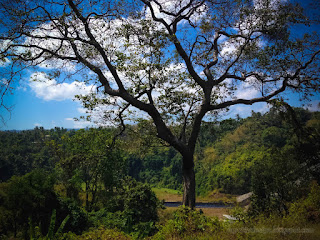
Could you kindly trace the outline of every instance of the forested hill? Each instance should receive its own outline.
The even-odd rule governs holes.
[[[150,186],[181,189],[181,156],[171,148],[164,145],[152,134],[154,130],[150,122],[146,121],[133,126],[127,126],[127,131],[114,142],[114,136],[119,133],[119,129],[105,128],[70,130],[58,128],[47,130],[41,128],[25,131],[12,131],[0,132],[0,236],[16,236],[20,239],[38,239],[32,236],[51,236],[55,226],[71,237],[62,239],[78,239],[78,235],[91,228],[97,229],[101,226],[111,229],[119,229],[125,233],[146,236],[154,234],[157,229],[155,224],[159,219],[158,211],[160,204]],[[207,122],[203,124],[195,153],[196,187],[197,194],[209,197],[217,192],[240,194],[252,191],[250,215],[256,216],[260,213],[269,214],[275,211],[281,214],[299,213],[298,218],[317,219],[320,191],[319,184],[320,170],[320,112],[311,112],[296,108],[294,113],[273,108],[266,114],[254,113],[246,119],[229,119],[218,122]],[[60,230],[56,229],[57,236],[62,234]],[[314,184],[310,191],[310,181]]]
[[[196,152],[196,172],[197,194],[205,195],[216,189],[228,193],[239,194],[251,191],[253,187],[263,189],[268,181],[276,184],[273,188],[283,186],[284,176],[286,180],[296,180],[306,175],[305,178],[317,178],[319,168],[320,118],[320,112],[312,112],[302,109],[295,109],[295,115],[272,109],[268,113],[262,114],[252,112],[252,116],[245,119],[240,118],[223,120],[219,122],[207,122],[203,124]],[[89,154],[87,140],[99,152],[99,138],[104,145],[111,144],[112,136],[116,133],[116,129],[105,129],[69,130],[58,128],[47,130],[38,127],[33,130],[15,132],[11,131],[0,132],[0,181],[5,181],[14,175],[23,175],[35,168],[55,169],[56,164],[73,155],[79,156]],[[129,127],[129,131],[117,143],[118,154],[122,160],[120,165],[124,167],[124,174],[128,174],[138,180],[156,186],[177,189],[181,189],[181,158],[174,149],[160,144],[146,133],[145,124]],[[71,164],[71,172],[81,165]],[[94,146],[90,138],[95,139],[96,145]],[[278,181],[269,181],[274,178]]]
[[[277,188],[286,188],[292,181],[301,180],[319,179],[320,147],[320,113],[307,111],[303,109],[295,109],[295,114],[288,112],[283,112],[272,108],[267,114],[261,114],[252,112],[252,116],[245,119],[229,119],[218,122],[207,122],[203,124],[196,151],[196,190],[198,195],[206,195],[215,190],[235,194],[242,194],[252,190],[267,191],[285,191]],[[137,144],[128,160],[129,168],[129,174],[142,181],[161,187],[180,189],[182,181],[180,172],[181,158],[172,148],[160,147],[154,147],[142,153]]]

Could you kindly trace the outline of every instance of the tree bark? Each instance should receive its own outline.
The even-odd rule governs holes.
[[[193,163],[192,166],[185,166],[185,163],[182,170],[183,178],[183,205],[190,207],[192,209],[196,208],[195,207],[195,178],[194,167]],[[192,159],[192,164],[193,162],[193,157]]]

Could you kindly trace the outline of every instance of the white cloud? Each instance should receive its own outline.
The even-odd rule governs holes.
[[[41,127],[44,126],[40,123],[34,123],[33,125],[36,127]]]
[[[8,87],[10,84],[10,83],[7,79],[3,78],[4,79],[0,79],[0,87],[1,85],[4,86]]]
[[[261,97],[260,85],[256,78],[252,76],[250,77],[248,77],[245,82],[239,82],[241,83],[237,86],[237,90],[234,93],[233,98],[240,99],[252,99],[257,97]],[[232,83],[232,81],[230,78],[229,87],[231,87]]]
[[[75,64],[58,59],[54,59],[56,60],[47,60],[37,65],[40,67],[46,69],[64,69],[64,71],[66,71],[70,72],[75,71],[76,67],[75,68]]]
[[[55,100],[56,101],[61,101],[69,99],[73,99],[75,95],[80,95],[80,94],[84,95],[88,94],[92,91],[96,91],[96,86],[92,85],[86,85],[82,82],[62,83],[57,83],[56,79],[51,79],[45,73],[37,72],[31,75],[29,82],[29,86],[35,93],[37,97],[43,99],[47,101]]]
[[[239,48],[239,44],[235,42],[231,42],[227,41],[223,44],[222,43],[222,48],[220,52],[220,54],[222,57],[226,57],[228,55],[233,54],[233,57],[237,56],[234,54],[233,53]]]
[[[183,7],[187,6],[191,1],[187,0],[159,0],[158,2],[162,7],[162,9],[168,12],[175,14],[179,12]],[[154,11],[155,16],[158,18],[162,18],[166,23],[171,24],[171,22],[176,18],[163,12],[160,12],[160,8],[159,7],[155,2],[151,1],[151,5]],[[190,19],[192,22],[196,22],[206,15],[207,11],[207,8],[205,4],[202,4],[197,10],[197,11],[193,13]],[[198,4],[198,1],[195,1],[195,3],[191,4],[191,7],[185,9],[183,13],[181,14],[183,15],[187,14],[194,6]],[[148,7],[145,16],[147,19],[151,19],[151,12]],[[181,21],[181,23],[185,23],[188,21]]]
[[[266,22],[265,16],[260,14],[258,10],[264,9],[268,9],[276,11],[282,3],[287,2],[287,0],[273,0],[269,1],[261,0],[253,0],[254,8],[258,13],[252,13],[247,16],[242,20],[236,23],[232,28],[236,32],[243,35],[247,35],[252,34],[251,37],[257,37],[254,41],[257,47],[263,48],[265,45],[265,41],[258,37],[262,34],[257,32],[253,33],[251,32],[260,29],[263,24],[269,26],[275,23],[274,17],[271,15],[275,13],[270,12],[270,19]],[[222,39],[218,42],[220,42],[221,49],[220,53],[222,57],[226,58],[227,57],[234,59],[236,55],[234,54],[246,41],[242,38],[235,38],[233,39]]]
[[[79,107],[81,108],[77,108],[77,109],[79,113],[83,114],[87,113],[87,109],[83,108]]]
[[[25,92],[27,91],[27,87],[23,86],[19,86],[15,89],[20,90],[21,90]]]
[[[261,95],[260,91],[256,88],[248,83],[245,83],[241,85],[241,86],[235,93],[236,98],[241,99],[251,99],[257,97]]]
[[[276,15],[279,8],[283,3],[287,2],[287,0],[272,0],[268,1],[262,0],[253,0],[253,4],[254,8],[257,12],[249,15],[241,21],[236,24],[237,26],[234,27],[234,30],[240,31],[243,34],[247,34],[256,29],[260,29],[262,24],[263,25],[269,26],[275,23]],[[260,10],[271,10],[268,14],[270,15],[268,20],[264,14],[261,14]]]
[[[94,124],[92,122],[86,121],[77,121],[72,118],[65,118],[66,121],[71,122],[72,122],[73,126],[73,128],[79,129],[80,128],[94,127]]]
[[[306,106],[306,110],[307,109],[312,112],[320,111],[320,100],[317,100],[313,101]]]
[[[275,9],[274,10],[278,9],[279,5],[279,4],[287,2],[287,0],[273,0],[269,1],[259,0],[253,0],[254,6],[257,9],[262,9],[267,7],[271,9]]]
[[[0,67],[4,67],[8,66],[11,62],[8,58],[3,58],[5,59],[0,60]]]
[[[31,34],[37,38],[27,37],[24,43],[26,45],[34,45],[38,46],[42,48],[51,50],[63,56],[66,55],[70,56],[74,56],[72,49],[68,42],[59,40],[51,38],[62,37],[61,33],[55,26],[54,22],[49,22],[41,25],[35,30]],[[75,63],[70,61],[53,58],[51,58],[50,54],[42,53],[41,49],[35,48],[25,48],[21,47],[16,50],[22,52],[26,52],[31,53],[33,57],[36,57],[36,60],[34,60],[34,64],[37,64],[39,67],[47,69],[62,69],[65,71],[75,71]],[[43,56],[39,57],[39,56],[41,52]],[[47,37],[41,39],[38,37]]]
[[[108,56],[115,59],[115,51],[124,51],[128,49],[124,45],[127,39],[123,36],[119,36],[118,32],[118,28],[122,26],[125,22],[140,27],[136,21],[131,19],[115,19],[108,21],[104,19],[89,18],[88,21],[93,35],[105,50]],[[73,49],[68,41],[54,39],[64,37],[57,28],[54,21],[40,25],[32,34],[36,38],[30,37],[26,38],[25,44],[27,45],[31,44],[36,45],[42,48],[51,50],[62,56],[75,57]],[[47,69],[60,69],[71,72],[77,69],[76,62],[69,60],[63,60],[54,58],[49,54],[44,53],[41,57],[34,61],[39,67]],[[99,66],[104,65],[104,62],[100,54],[90,45],[76,40],[74,43],[82,56],[84,58],[94,65]],[[68,20],[67,24],[69,24],[68,31],[68,37],[73,38],[78,35],[84,39],[88,39],[84,26],[81,21],[75,20]],[[42,51],[41,49],[34,48],[30,49],[25,49],[25,51],[30,51],[33,56],[38,56]],[[133,41],[138,42],[137,38]],[[40,40],[39,37],[43,37]],[[131,42],[134,39],[130,39]]]
[[[56,123],[53,119],[51,122],[51,126],[52,128],[56,127],[57,124]]]
[[[237,105],[230,107],[230,111],[228,112],[227,117],[234,117],[238,114],[241,116],[239,117],[245,118],[251,116],[251,112],[253,111],[255,112],[259,112],[263,114],[267,112],[270,108],[270,106],[266,103],[256,103],[252,105]]]

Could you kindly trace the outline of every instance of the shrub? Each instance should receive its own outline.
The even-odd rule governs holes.
[[[71,232],[67,233],[65,233],[62,239],[69,240],[97,240],[101,239],[106,240],[115,240],[113,239],[122,240],[130,240],[131,238],[127,235],[124,233],[114,229],[105,229],[107,228],[100,226],[102,227],[96,228],[90,229],[90,230],[86,232],[81,235],[77,235]]]
[[[121,181],[120,187],[116,189],[115,198],[115,209],[122,212],[124,217],[130,218],[133,225],[142,222],[147,222],[151,221],[154,222],[158,220],[158,216],[157,211],[159,205],[159,201],[155,194],[147,184],[140,183],[133,179],[128,177]]]
[[[64,229],[68,231],[73,231],[79,234],[86,229],[88,223],[86,214],[76,203],[69,199],[59,198],[54,190],[55,175],[42,169],[37,169],[23,176],[13,176],[9,181],[0,184],[0,234],[11,236],[12,235],[27,238],[31,228],[35,227],[41,236],[47,235],[49,229],[51,216],[54,209],[56,210],[56,222],[61,223],[69,215],[70,217]]]
[[[216,218],[209,218],[205,216],[198,211],[192,210],[188,207],[183,206],[174,212],[174,219],[168,220],[166,224],[160,228],[159,232],[153,237],[158,240],[165,239],[179,239],[183,238],[187,236],[192,238],[193,236],[195,237],[204,233],[211,235],[214,233],[223,229],[223,224]]]
[[[119,186],[115,191],[112,200],[109,200],[104,208],[96,212],[91,212],[89,217],[91,224],[95,227],[103,226],[109,228],[116,228],[130,234],[136,238],[141,238],[152,234],[156,231],[155,223],[158,219],[158,215],[157,211],[160,204],[154,193],[147,184],[143,184],[129,177],[127,177],[120,182]]]
[[[320,223],[320,187],[316,182],[312,182],[310,192],[306,198],[303,198],[297,201],[292,204],[291,205],[289,209],[289,218],[293,220],[291,221],[305,222]]]
[[[11,231],[15,237],[18,233],[22,233],[26,238],[29,225],[28,223],[30,218],[34,225],[41,225],[41,232],[44,233],[48,231],[50,217],[53,209],[57,208],[58,204],[58,200],[53,188],[55,180],[53,175],[41,169],[37,169],[23,176],[13,176],[9,181],[0,184],[0,193],[1,213],[5,218],[0,218],[0,222],[5,223],[3,228],[0,227],[0,234],[10,234]]]
[[[60,198],[59,201],[59,208],[57,211],[57,218],[58,222],[62,222],[69,214],[70,217],[64,229],[66,231],[71,231],[77,234],[81,234],[82,232],[88,228],[88,223],[89,223],[87,214],[85,210],[78,206],[78,205],[74,200],[67,198]]]

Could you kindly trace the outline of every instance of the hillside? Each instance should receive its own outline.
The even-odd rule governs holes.
[[[231,214],[246,222],[268,227],[272,216],[281,222],[286,221],[287,226],[296,226],[296,219],[304,219],[306,226],[319,221],[320,132],[320,113],[299,109],[294,110],[295,114],[281,109],[273,108],[265,114],[254,113],[248,118],[227,119],[219,122],[204,122],[196,149],[195,159],[197,202],[234,203],[237,195],[252,191],[251,204],[247,214],[237,207],[233,210],[229,208],[205,209],[193,213],[186,209],[176,208],[169,208],[162,210],[160,201],[181,202],[182,196],[181,157],[175,151],[152,136],[153,127],[147,122],[127,127],[127,131],[114,142],[113,136],[119,131],[113,128],[106,128],[71,130],[57,128],[49,130],[37,127],[33,130],[0,132],[0,209],[3,214],[0,217],[0,236],[18,236],[19,240],[36,231],[39,236],[47,236],[51,223],[65,224],[64,231],[71,234],[68,239],[76,239],[86,230],[90,234],[110,234],[116,236],[126,236],[121,233],[109,229],[117,229],[128,234],[146,236],[156,233],[166,235],[167,229],[176,229],[179,224],[187,224],[186,232],[194,227],[186,223],[194,220],[198,230],[210,235],[213,230],[229,239],[229,226],[220,225],[222,221],[210,219],[215,216],[222,220],[224,214]]]

